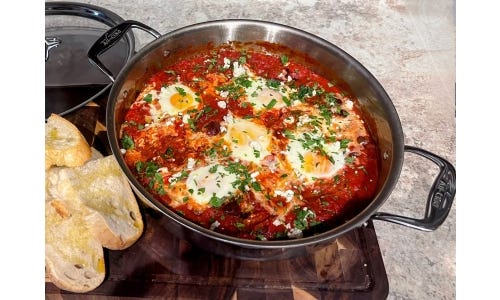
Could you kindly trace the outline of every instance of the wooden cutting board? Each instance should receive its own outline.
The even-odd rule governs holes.
[[[145,228],[143,235],[135,244],[126,250],[118,251],[105,250],[106,278],[102,285],[93,291],[85,294],[77,294],[61,290],[54,285],[46,278],[45,289],[46,299],[107,299],[111,296],[116,299],[125,298],[186,299],[319,299],[385,299],[388,294],[388,281],[375,231],[371,220],[364,226],[351,231],[325,246],[310,249],[308,255],[291,259],[272,261],[259,261],[241,260],[215,255],[197,248],[185,241],[178,239],[168,232],[168,220],[160,213],[141,205],[144,218]],[[90,143],[104,154],[110,154],[105,129],[105,97],[69,115],[65,116],[79,128]]]
[[[45,287],[47,299],[103,299],[107,296],[173,299],[274,299],[385,299],[388,292],[388,282],[372,222],[368,222],[367,226],[353,230],[326,246],[311,250],[307,256],[277,261],[256,261],[233,259],[212,254],[197,248],[185,241],[177,239],[168,232],[168,220],[158,212],[143,207],[145,219],[145,232],[136,244],[125,250],[119,251],[106,250],[106,278],[102,285],[93,291],[85,294],[76,294],[60,290],[47,280]]]

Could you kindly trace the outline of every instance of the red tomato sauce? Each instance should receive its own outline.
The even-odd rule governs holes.
[[[221,125],[228,113],[241,118],[251,118],[266,127],[276,141],[277,147],[285,149],[288,139],[285,133],[297,127],[296,123],[286,122],[295,115],[293,107],[283,107],[256,113],[251,105],[245,105],[239,96],[243,88],[237,88],[221,104],[220,87],[231,83],[233,73],[231,65],[235,62],[246,65],[258,76],[292,85],[299,90],[315,89],[316,93],[305,98],[303,102],[316,107],[325,106],[324,94],[329,93],[337,95],[343,92],[339,87],[302,64],[293,61],[293,57],[286,57],[264,53],[236,50],[229,47],[220,47],[180,60],[166,69],[151,76],[147,83],[157,90],[179,81],[190,87],[202,100],[198,108],[190,114],[189,122],[185,123],[180,117],[172,116],[172,124],[167,128],[147,124],[151,106],[139,99],[126,113],[122,136],[133,140],[133,147],[127,147],[123,137],[122,146],[127,150],[124,156],[128,165],[143,185],[160,200],[170,205],[173,199],[165,191],[176,172],[180,172],[190,158],[204,160],[211,152],[220,155],[225,151],[217,138],[224,135]],[[317,179],[313,183],[289,188],[300,199],[294,207],[284,207],[288,199],[274,193],[274,184],[289,175],[282,171],[271,172],[264,168],[256,178],[260,184],[259,188],[242,194],[237,200],[227,201],[219,207],[204,206],[188,201],[172,208],[187,219],[212,230],[240,238],[272,240],[290,238],[290,228],[297,228],[304,232],[315,232],[315,228],[322,228],[340,224],[360,211],[369,203],[377,191],[379,168],[378,149],[371,136],[363,136],[362,147],[350,153],[353,163],[348,163],[331,178]],[[277,224],[275,215],[270,212],[270,208],[284,216],[284,222]],[[263,194],[266,200],[258,200],[255,191]],[[280,153],[273,153],[269,160],[279,157]],[[355,106],[350,113],[359,113]],[[341,109],[331,114],[342,114]],[[162,169],[168,170],[162,178]],[[339,96],[338,105],[343,103]]]

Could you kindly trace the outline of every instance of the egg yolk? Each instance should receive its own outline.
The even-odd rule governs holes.
[[[304,158],[303,163],[303,170],[308,173],[316,177],[329,176],[329,174],[333,168],[333,164],[326,156],[318,154],[312,152],[308,152],[302,157]]]
[[[189,107],[193,104],[194,100],[191,94],[187,93],[183,95],[179,93],[174,93],[170,98],[170,102],[172,106],[180,110],[183,110]]]
[[[234,157],[248,161],[252,161],[258,163],[261,159],[269,154],[268,149],[270,141],[266,128],[260,125],[244,119],[236,119],[234,123],[228,125],[227,132],[224,138],[231,150]]]
[[[239,129],[235,127],[231,127],[230,130],[229,134],[231,138],[233,143],[239,145],[239,146],[243,146],[248,145],[251,140],[253,140],[252,137],[248,136],[251,135],[247,132],[240,131]]]

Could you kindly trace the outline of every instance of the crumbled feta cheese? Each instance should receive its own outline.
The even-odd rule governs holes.
[[[120,150],[121,154],[125,154],[126,152],[126,150],[122,148]]]
[[[286,118],[283,120],[284,125],[285,124],[293,124],[295,122],[295,118],[292,116],[290,116]]]
[[[218,101],[217,103],[218,107],[222,108],[223,109],[227,108],[226,107],[226,102],[224,101]]]
[[[234,118],[233,118],[232,114],[227,114],[227,115],[223,117],[223,119],[226,123],[231,124],[235,123],[234,122]]]
[[[278,226],[282,224],[280,220],[279,219],[275,219],[272,224],[275,226]]]
[[[297,124],[299,126],[301,126],[310,122],[311,120],[307,114],[299,116],[299,120]]]
[[[173,183],[177,181],[177,179],[181,177],[182,175],[182,173],[180,172],[173,174],[172,177],[171,177],[168,179],[169,183]]]
[[[219,95],[224,98],[227,98],[229,94],[229,91],[221,91],[223,92],[219,92]]]
[[[187,124],[189,119],[190,119],[190,115],[188,114],[184,114],[186,115],[183,115],[182,119],[184,124]]]
[[[246,72],[245,68],[236,61],[234,62],[233,63],[233,77],[238,77],[243,75],[247,73]]]
[[[253,150],[260,151],[262,150],[262,147],[260,143],[256,141],[251,141],[249,145]]]
[[[295,228],[290,229],[287,233],[287,236],[290,238],[298,238],[302,237],[302,230]]]
[[[220,221],[219,223],[216,219],[210,226],[210,230],[214,230],[216,228],[220,226]]]
[[[226,69],[228,69],[230,67],[230,63],[231,63],[229,59],[225,57],[223,60],[224,62],[223,68]]]
[[[172,119],[168,119],[164,124],[165,126],[169,126],[173,125],[173,123]]]
[[[347,100],[345,103],[346,108],[350,110],[354,109],[353,108],[353,102],[351,100]]]
[[[285,76],[287,75],[287,71],[286,70],[282,70],[281,73],[276,77],[282,80],[285,80],[286,78]]]
[[[158,168],[157,172],[162,173],[164,173],[168,172],[168,168],[166,167],[160,167],[162,168]]]
[[[275,196],[281,196],[285,198],[287,202],[289,202],[293,199],[294,193],[292,190],[287,190],[283,192],[284,191],[279,190],[275,190]]]
[[[188,158],[187,168],[188,170],[192,170],[196,163],[196,160],[190,157],[191,158]]]

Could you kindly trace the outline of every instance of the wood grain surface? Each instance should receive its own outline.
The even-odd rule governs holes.
[[[102,285],[93,291],[85,294],[76,294],[59,289],[46,278],[45,291],[45,299],[141,299],[145,298],[164,299],[298,299],[386,299],[389,289],[388,280],[372,221],[367,222],[365,226],[354,229],[325,246],[309,249],[309,255],[283,260],[263,261],[241,260],[219,256],[197,248],[185,241],[177,239],[168,230],[169,222],[167,218],[158,212],[141,205],[145,226],[143,236],[130,248],[120,251],[105,250],[106,278]],[[105,103],[107,98],[103,97],[64,117],[71,121],[80,129],[91,145],[104,154],[110,154],[105,129]]]

